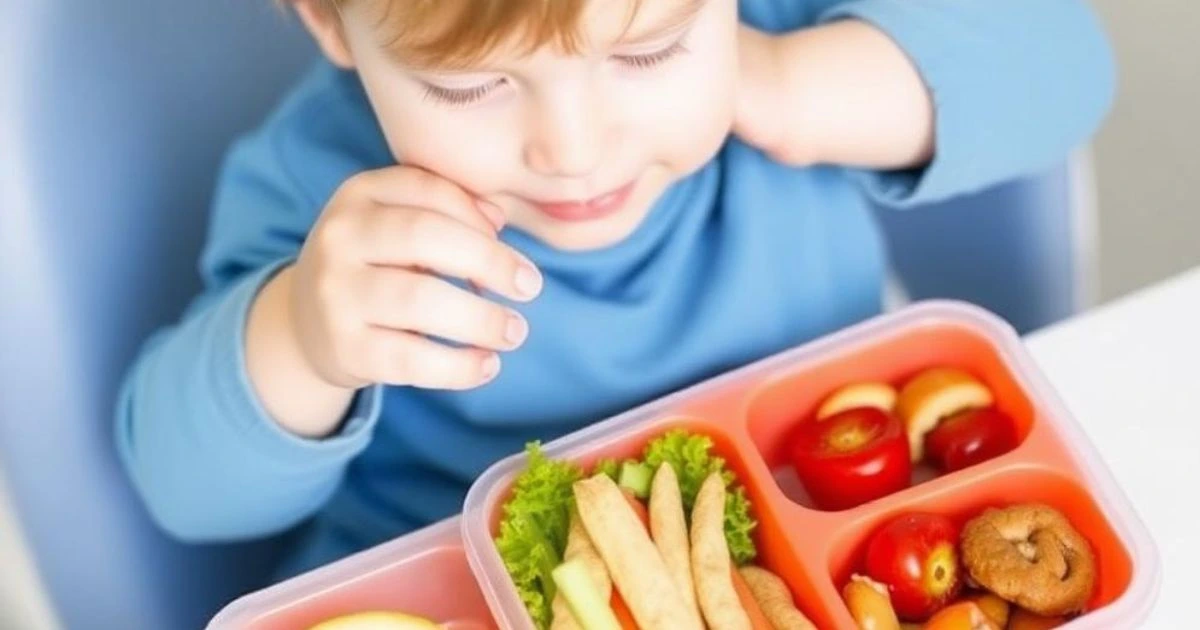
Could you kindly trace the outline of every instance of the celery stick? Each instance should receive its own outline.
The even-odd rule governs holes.
[[[620,486],[631,490],[638,499],[646,499],[649,495],[653,475],[653,471],[646,464],[630,461],[626,461],[623,465],[621,471],[619,481]]]
[[[621,630],[621,626],[607,601],[602,600],[584,565],[579,560],[571,560],[560,565],[552,572],[552,576],[560,592],[566,601],[573,616],[583,630]]]

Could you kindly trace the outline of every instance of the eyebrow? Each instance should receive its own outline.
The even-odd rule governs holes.
[[[620,43],[624,45],[633,45],[651,42],[665,34],[681,28],[693,21],[707,3],[707,0],[687,0],[681,5],[656,24],[644,29],[639,33],[635,33],[621,38]]]

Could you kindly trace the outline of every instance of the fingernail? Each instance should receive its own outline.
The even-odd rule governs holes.
[[[515,275],[514,282],[515,286],[520,293],[527,297],[533,297],[539,292],[542,282],[540,274],[530,265],[526,263],[521,263],[518,267]]]
[[[491,380],[498,374],[500,367],[500,361],[498,355],[492,354],[483,360],[481,367],[481,376],[483,381],[486,382]]]
[[[523,318],[514,313],[509,313],[507,320],[504,335],[505,339],[510,345],[515,347],[525,340],[527,332],[527,325]]]
[[[498,206],[492,203],[482,199],[477,199],[477,206],[480,210],[494,227],[498,231],[503,228],[506,222],[506,217],[502,209]]]

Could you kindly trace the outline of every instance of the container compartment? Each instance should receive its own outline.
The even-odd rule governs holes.
[[[210,630],[303,630],[330,618],[365,611],[394,611],[427,618],[444,625],[447,630],[490,630],[498,627],[492,618],[477,582],[469,567],[461,539],[458,518],[453,518],[362,552],[242,598],[227,606],[209,625]]]
[[[1101,507],[1079,479],[1052,469],[1032,464],[999,469],[994,468],[976,475],[963,475],[956,484],[943,484],[905,502],[894,501],[883,503],[845,523],[839,535],[832,538],[826,555],[828,571],[833,586],[838,593],[853,573],[863,573],[867,545],[873,534],[892,519],[906,513],[927,512],[947,516],[960,527],[987,508],[1029,503],[1043,503],[1061,512],[1090,544],[1097,564],[1095,587],[1087,608],[1089,612],[1101,609],[1122,597],[1130,587],[1133,576],[1133,558]],[[1086,612],[1072,623],[1071,627],[1106,627],[1092,625]],[[842,623],[854,627],[849,613],[843,611]]]
[[[912,326],[896,329],[790,365],[769,377],[750,394],[746,413],[750,435],[784,494],[799,505],[819,510],[805,490],[789,460],[788,450],[799,424],[813,420],[821,403],[834,392],[847,385],[866,382],[885,382],[898,390],[913,376],[927,368],[950,367],[964,371],[982,382],[993,393],[994,407],[1013,420],[1019,445],[1025,441],[1036,421],[1035,406],[1020,384],[1014,369],[984,332],[956,321],[932,319]],[[925,461],[914,465],[909,487],[919,485],[939,476],[939,472]]]
[[[640,457],[648,441],[676,428],[713,439],[713,452],[723,459],[745,489],[758,525],[753,535],[758,553],[755,563],[779,575],[788,585],[798,608],[811,617],[824,615],[814,587],[813,573],[797,557],[794,549],[786,540],[783,525],[773,507],[786,504],[772,482],[763,483],[767,471],[750,468],[762,464],[745,456],[754,448],[735,422],[732,427],[724,414],[714,417],[661,413],[662,409],[646,409],[545,446],[544,451],[548,458],[572,460],[589,470],[602,459]],[[500,463],[481,478],[469,495],[464,528],[474,567],[485,583],[485,594],[502,626],[515,629],[530,629],[534,627],[503,565],[493,542],[499,531],[503,504],[509,497],[514,478],[525,468],[525,456],[517,456]],[[696,413],[699,407],[693,403],[675,406]]]

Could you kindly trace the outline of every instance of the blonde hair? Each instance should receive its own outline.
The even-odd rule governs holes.
[[[327,10],[336,12],[351,2],[368,2],[376,12],[385,47],[408,63],[420,66],[447,67],[467,67],[485,58],[502,45],[513,45],[517,54],[530,53],[548,44],[565,53],[576,53],[580,47],[579,24],[589,0],[317,0]],[[641,0],[633,0],[626,24],[627,28],[633,19]],[[615,0],[593,0],[612,4]]]

